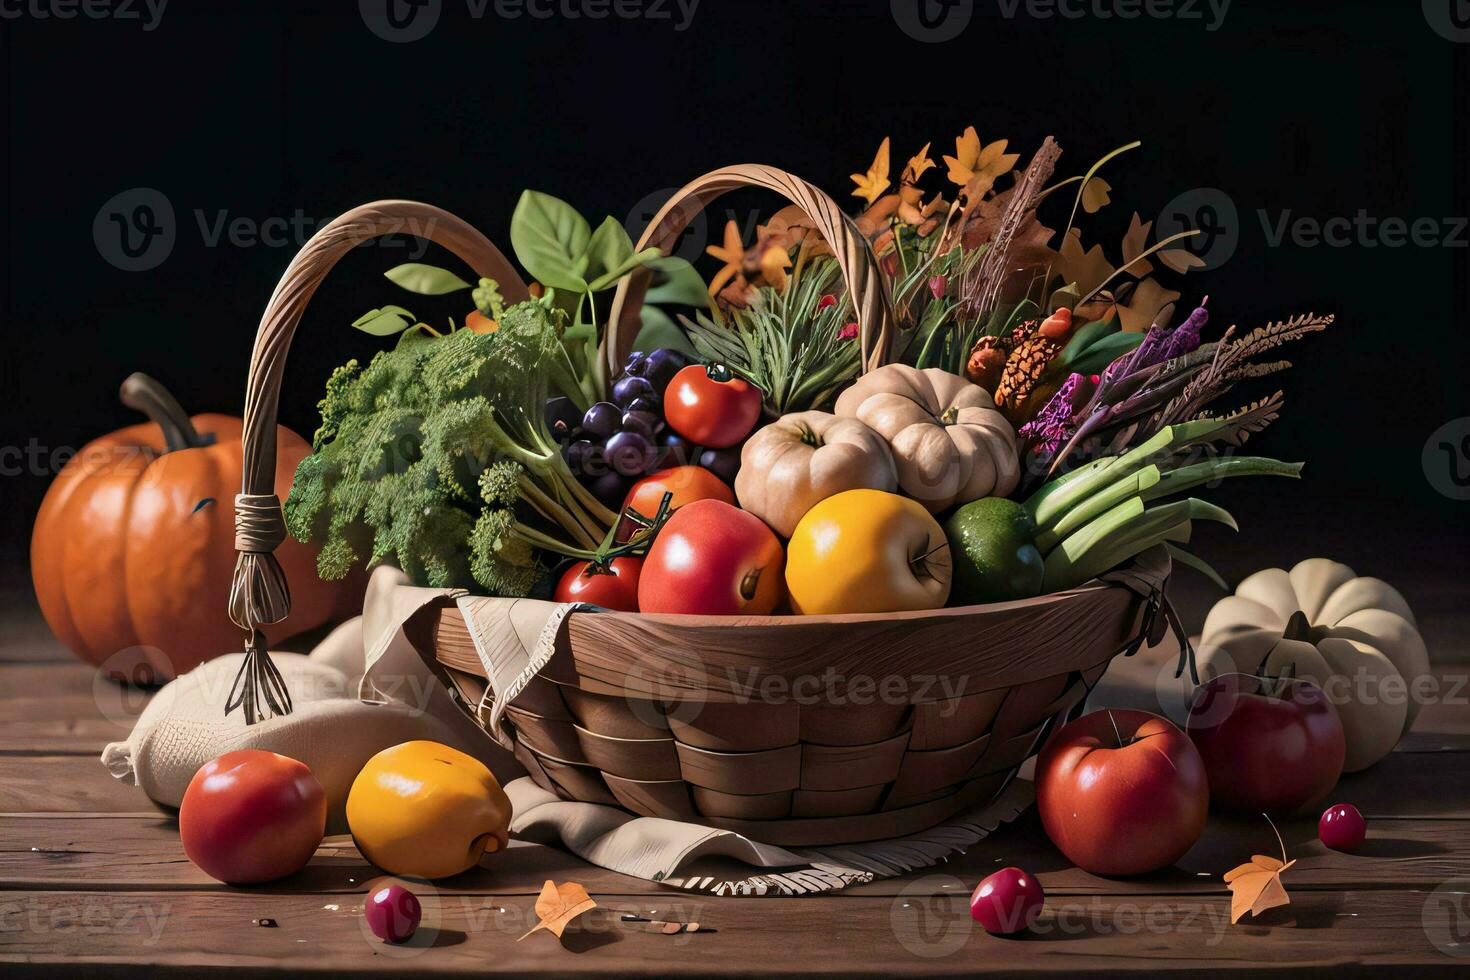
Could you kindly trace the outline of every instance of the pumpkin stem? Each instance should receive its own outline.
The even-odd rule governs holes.
[[[212,445],[215,441],[215,435],[199,433],[183,408],[170,392],[160,383],[146,374],[136,372],[128,377],[120,386],[119,397],[124,405],[144,414],[163,430],[167,452]]]
[[[952,425],[956,423],[958,416],[958,407],[949,407],[939,417],[940,422],[945,425]]]
[[[1283,639],[1303,641],[1308,641],[1311,630],[1311,624],[1303,611],[1299,610],[1292,614],[1287,623],[1283,633]]]

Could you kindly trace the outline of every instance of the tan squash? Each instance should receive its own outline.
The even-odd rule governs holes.
[[[803,515],[820,501],[847,490],[870,489],[891,492],[897,488],[897,473],[892,454],[885,440],[862,421],[817,411],[788,414],[757,431],[743,446],[735,488],[741,507],[757,515],[780,535],[789,538]]]
[[[932,513],[987,496],[1004,496],[1014,489],[1020,477],[1014,428],[996,408],[991,393],[959,376],[939,369],[919,369],[895,363],[870,372],[841,394],[835,406],[836,414],[860,420],[884,438],[894,455],[900,491],[920,502]]]
[[[1360,771],[1387,755],[1413,722],[1420,703],[1415,693],[1428,675],[1430,661],[1410,608],[1397,590],[1378,578],[1358,577],[1349,566],[1322,558],[1302,560],[1289,571],[1271,567],[1242,580],[1234,595],[1222,599],[1209,612],[1200,641],[1200,671],[1205,679],[1232,671],[1252,673],[1263,667],[1271,674],[1291,673],[1321,687],[1339,711],[1348,745],[1344,771]]]

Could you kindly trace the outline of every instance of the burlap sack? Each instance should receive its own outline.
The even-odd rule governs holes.
[[[407,740],[427,739],[452,745],[482,759],[506,782],[520,772],[508,755],[465,719],[422,663],[399,674],[375,676],[370,702],[359,700],[359,682],[363,667],[362,622],[357,618],[336,629],[310,656],[292,653],[272,654],[294,701],[294,713],[246,726],[240,710],[226,716],[224,706],[244,654],[227,655],[206,663],[162,688],[143,711],[127,740],[107,745],[101,759],[115,777],[133,782],[154,802],[177,808],[193,775],[202,764],[228,751],[247,748],[269,750],[297,759],[309,766],[324,788],[328,803],[328,833],[348,833],[343,807],[353,780],[367,760],[380,750]],[[412,666],[418,659],[397,661]]]

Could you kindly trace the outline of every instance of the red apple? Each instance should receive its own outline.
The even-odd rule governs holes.
[[[784,596],[784,552],[779,540],[765,523],[750,513],[718,500],[704,499],[688,503],[672,515],[658,533],[643,562],[638,591],[638,605],[641,612],[715,615],[770,614]]]
[[[327,810],[323,787],[307,766],[297,760],[268,751],[247,749],[228,752],[201,767],[192,779],[181,801],[178,817],[180,835],[186,856],[205,872],[224,883],[239,884],[273,881],[301,870],[323,839]]]
[[[1306,681],[1227,674],[1211,680],[1196,690],[1186,727],[1204,763],[1214,806],[1249,813],[1289,813],[1323,800],[1341,777],[1346,748],[1344,731],[1339,715],[1320,688]]]
[[[1036,783],[1038,809],[1047,835],[1066,857],[1084,870],[1101,875],[1134,875],[1173,865],[1198,840],[1206,823],[1209,795],[1204,765],[1191,741],[1167,719],[1137,710],[1095,711],[1062,728],[1037,760]]]

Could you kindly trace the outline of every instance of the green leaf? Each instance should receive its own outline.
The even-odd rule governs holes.
[[[583,276],[586,270],[587,251],[591,236],[590,226],[569,204],[551,196],[528,190],[522,194],[511,220],[510,233],[513,250],[521,263],[534,278],[547,286],[580,294],[588,290]]]
[[[380,309],[372,310],[353,321],[352,326],[374,336],[389,336],[400,333],[416,322],[416,317],[409,311],[397,306],[390,305]]]
[[[692,264],[676,256],[666,256],[649,263],[655,274],[661,281],[650,287],[645,296],[645,304],[674,304],[692,306],[702,309],[708,307],[709,297],[705,281]]]
[[[657,257],[661,254],[657,248],[650,248],[626,258],[621,265],[607,271],[588,284],[588,290],[594,292],[603,290],[615,284],[625,276],[640,266]]]
[[[1141,343],[1145,335],[1141,333],[1124,333],[1120,332],[1107,335],[1093,344],[1067,367],[1072,372],[1083,374],[1092,374],[1100,372],[1120,356],[1131,351]]]
[[[1103,337],[1122,330],[1117,318],[1107,320],[1093,321],[1079,328],[1055,361],[1053,369],[1057,371],[1070,371],[1070,365],[1087,352],[1088,348]]]
[[[622,225],[610,216],[591,234],[585,253],[588,259],[587,276],[599,277],[613,270],[621,268],[634,254],[633,243]]]
[[[387,278],[405,290],[422,295],[440,295],[471,288],[471,284],[446,269],[419,263],[407,263],[395,267],[384,273]]]
[[[640,329],[634,344],[636,350],[649,351],[661,348],[670,348],[694,355],[696,351],[683,330],[665,313],[656,307],[645,305],[640,312]]]

